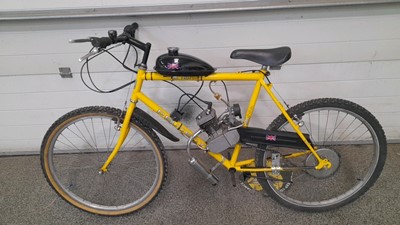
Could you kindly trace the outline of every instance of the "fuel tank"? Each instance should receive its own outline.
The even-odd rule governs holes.
[[[206,76],[211,74],[215,72],[215,70],[212,66],[198,58],[186,54],[182,54],[178,52],[179,49],[174,47],[170,47],[167,54],[160,55],[156,60],[156,64],[154,68],[157,72],[165,76]]]

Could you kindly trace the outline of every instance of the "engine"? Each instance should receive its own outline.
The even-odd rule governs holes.
[[[241,118],[241,113],[239,104],[233,104],[233,106],[228,106],[227,110],[218,117],[217,117],[215,109],[209,107],[203,111],[196,117],[196,121],[199,127],[207,133],[209,137],[207,141],[208,149],[215,153],[219,153],[233,146],[239,142],[240,138],[237,128],[241,126],[242,123],[235,118],[237,117]]]

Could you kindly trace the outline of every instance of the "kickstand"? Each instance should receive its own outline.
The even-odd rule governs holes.
[[[231,175],[231,180],[233,187],[236,187],[236,179],[235,174],[236,170],[234,169],[229,169],[230,177]],[[231,155],[229,151],[228,153],[227,151],[229,161],[231,159]]]
[[[229,172],[231,176],[231,180],[233,187],[236,187],[236,181],[235,172],[237,172],[233,169],[232,169],[230,170],[229,171]]]

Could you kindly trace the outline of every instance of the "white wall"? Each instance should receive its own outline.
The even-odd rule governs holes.
[[[137,21],[141,26],[138,35],[139,40],[153,43],[152,51],[149,61],[149,68],[153,67],[155,59],[158,55],[165,52],[167,46],[179,46],[182,52],[194,55],[207,61],[219,70],[242,70],[259,67],[255,64],[242,60],[233,60],[229,58],[230,52],[238,48],[270,48],[285,45],[292,47],[293,57],[280,71],[273,71],[271,78],[280,94],[292,105],[308,99],[322,97],[335,97],[348,99],[358,103],[370,110],[382,124],[389,140],[399,140],[400,132],[400,90],[400,30],[398,26],[400,19],[400,4],[387,5],[276,10],[214,14],[201,14],[166,16],[159,16],[47,20],[1,21],[0,27],[0,152],[9,154],[19,152],[38,152],[44,134],[53,121],[65,113],[75,108],[88,105],[110,105],[121,108],[126,97],[127,89],[114,94],[98,94],[90,92],[81,84],[78,72],[81,64],[76,60],[90,49],[88,44],[68,44],[68,39],[92,36],[105,36],[110,28],[121,31],[124,25]],[[124,71],[107,57],[103,57],[91,66],[95,79],[102,87],[110,88],[129,80],[130,74]],[[180,92],[163,82],[145,84],[145,92],[169,110],[175,108]],[[262,94],[256,109],[252,124],[261,124],[264,128],[278,113],[266,95]],[[240,103],[244,111],[252,83],[229,83],[231,101]],[[58,74],[58,67],[71,67],[74,77],[70,79],[62,79]],[[200,83],[182,83],[186,90],[194,92]],[[213,95],[205,87],[200,96],[207,99]],[[122,56],[124,49],[120,48],[116,54]],[[172,142],[166,141],[165,146],[173,146]],[[183,141],[177,144],[184,145]]]
[[[194,0],[151,0],[150,2],[147,0],[121,0],[115,1],[93,0],[84,0],[86,1],[78,0],[59,1],[49,0],[38,0],[34,1],[20,0],[1,0],[2,5],[1,10],[7,11],[16,10],[38,10],[47,9],[51,10],[58,9],[79,8],[100,7],[110,7],[133,6],[149,6],[179,4],[195,4],[201,2]],[[202,1],[203,4],[208,2],[212,3],[225,2],[234,2],[235,0],[211,0],[207,1]],[[242,0],[236,0],[237,1],[244,1]]]

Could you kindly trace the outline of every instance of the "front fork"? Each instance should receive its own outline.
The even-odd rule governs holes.
[[[120,134],[116,145],[106,161],[103,165],[99,170],[99,173],[103,173],[107,172],[108,168],[108,167],[112,161],[115,157],[125,140],[130,130],[130,121],[133,114],[134,109],[137,103],[131,102],[129,105],[128,109],[123,120],[122,126],[120,130]]]
[[[123,120],[122,126],[120,130],[120,134],[116,145],[104,164],[102,166],[99,170],[100,175],[101,174],[107,172],[108,168],[108,167],[117,154],[125,140],[130,130],[130,124],[131,118],[132,116],[138,100],[137,95],[140,91],[142,87],[143,81],[143,79],[140,79],[140,75],[146,71],[142,70],[139,70],[134,89],[131,96],[130,103],[128,107],[127,111]]]

